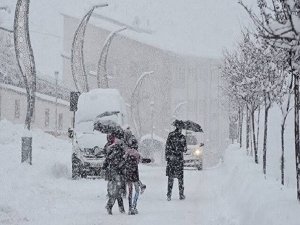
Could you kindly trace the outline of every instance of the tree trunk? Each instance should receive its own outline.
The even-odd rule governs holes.
[[[281,146],[282,150],[281,159],[281,184],[284,185],[284,172],[285,164],[284,166],[285,161],[284,154],[285,151],[284,146],[284,138],[285,126],[286,116],[285,116],[281,125]]]
[[[260,125],[259,127],[260,121],[260,107],[258,107],[258,111],[257,126],[257,137],[256,135],[257,139],[257,143],[256,148],[258,149],[259,138],[260,130]]]
[[[297,189],[297,198],[299,202],[300,200],[300,155],[299,136],[299,77],[297,73],[294,77],[295,78],[294,83],[294,98],[295,102],[294,119],[294,125],[295,143],[295,151],[296,167],[296,171]]]
[[[284,135],[285,131],[285,126],[287,117],[289,113],[290,107],[290,101],[292,92],[293,76],[292,77],[290,87],[289,86],[290,91],[289,91],[287,103],[286,108],[286,112],[283,111],[283,108],[281,108],[282,114],[283,114],[283,118],[281,126],[281,145],[282,149],[281,160],[281,184],[284,185],[285,183],[285,146],[284,148],[285,139]]]
[[[247,106],[246,113],[246,149],[248,154],[249,150],[249,148],[250,144],[249,146],[250,131],[250,120],[249,109]]]
[[[240,148],[242,148],[243,144],[242,145],[243,138],[242,140],[243,122],[243,109],[240,109],[239,118],[239,138]]]
[[[255,112],[253,108],[251,111],[252,126],[253,142],[254,153],[255,163],[258,164],[258,155],[256,145],[257,147],[256,143],[255,130],[255,125],[254,114]]]
[[[267,147],[267,140],[268,124],[268,115],[270,107],[270,102],[267,102],[267,97],[265,97],[265,110],[264,127],[264,133],[263,150],[263,172],[266,176],[266,163]]]

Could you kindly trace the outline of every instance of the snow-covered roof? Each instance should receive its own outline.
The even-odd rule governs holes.
[[[0,83],[0,88],[11,90],[15,92],[20,93],[26,95],[26,90],[23,88],[7,84]],[[36,97],[42,100],[48,101],[54,103],[55,103],[56,99],[57,98],[47,95],[36,92]],[[70,104],[69,102],[61,99],[58,99],[57,102],[62,105],[69,106]]]
[[[85,122],[91,120],[93,121],[98,115],[107,111],[119,111],[124,114],[124,102],[122,97],[117,89],[94,89],[86,93],[82,93],[79,98],[78,101],[78,110],[76,111],[75,120],[76,124],[78,123]]]

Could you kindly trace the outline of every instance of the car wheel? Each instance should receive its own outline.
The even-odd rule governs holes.
[[[196,166],[197,170],[202,170],[202,166],[203,168],[202,163],[200,160]]]

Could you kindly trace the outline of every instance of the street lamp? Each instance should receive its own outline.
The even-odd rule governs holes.
[[[172,115],[173,119],[177,119],[177,116],[176,115],[181,107],[184,105],[185,105],[189,102],[185,101],[184,101],[179,103],[178,103],[175,108]]]
[[[153,146],[153,141],[154,127],[154,101],[151,101],[150,103],[151,117],[151,134],[152,144]]]
[[[57,110],[58,106],[58,76],[59,72],[57,71],[55,71],[54,75],[55,73],[55,135],[57,138],[58,134],[58,118],[57,120],[58,108]]]
[[[135,86],[131,95],[131,102],[130,107],[132,120],[135,127],[136,133],[138,138],[139,137],[140,137],[139,129],[138,128],[137,123],[133,114],[134,114],[133,111],[134,103],[134,99],[136,96],[137,90],[141,85],[144,79],[148,76],[152,75],[153,73],[153,71],[148,71],[150,72],[146,72],[142,73],[137,81]]]

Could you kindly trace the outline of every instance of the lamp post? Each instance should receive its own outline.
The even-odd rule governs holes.
[[[58,112],[58,108],[57,110],[58,106],[58,76],[59,72],[57,71],[55,71],[55,135],[57,138],[58,134],[58,118],[57,120]]]
[[[140,138],[140,135],[136,120],[135,119],[133,111],[134,103],[134,99],[136,96],[137,90],[141,85],[144,79],[148,76],[153,74],[153,71],[149,71],[151,72],[146,72],[142,73],[137,81],[135,86],[131,95],[131,102],[130,107],[132,120],[135,127],[136,133],[138,138]]]
[[[173,119],[176,119],[177,118],[176,114],[177,114],[179,110],[182,106],[187,104],[188,102],[187,101],[183,101],[183,102],[178,103],[175,108],[173,112],[173,116],[172,114]]]
[[[154,148],[154,142],[153,137],[154,139],[154,101],[151,101],[150,103],[151,119],[151,152],[153,152]]]
[[[151,117],[151,134],[152,144],[153,146],[153,141],[154,127],[154,101],[151,101],[150,103]]]

